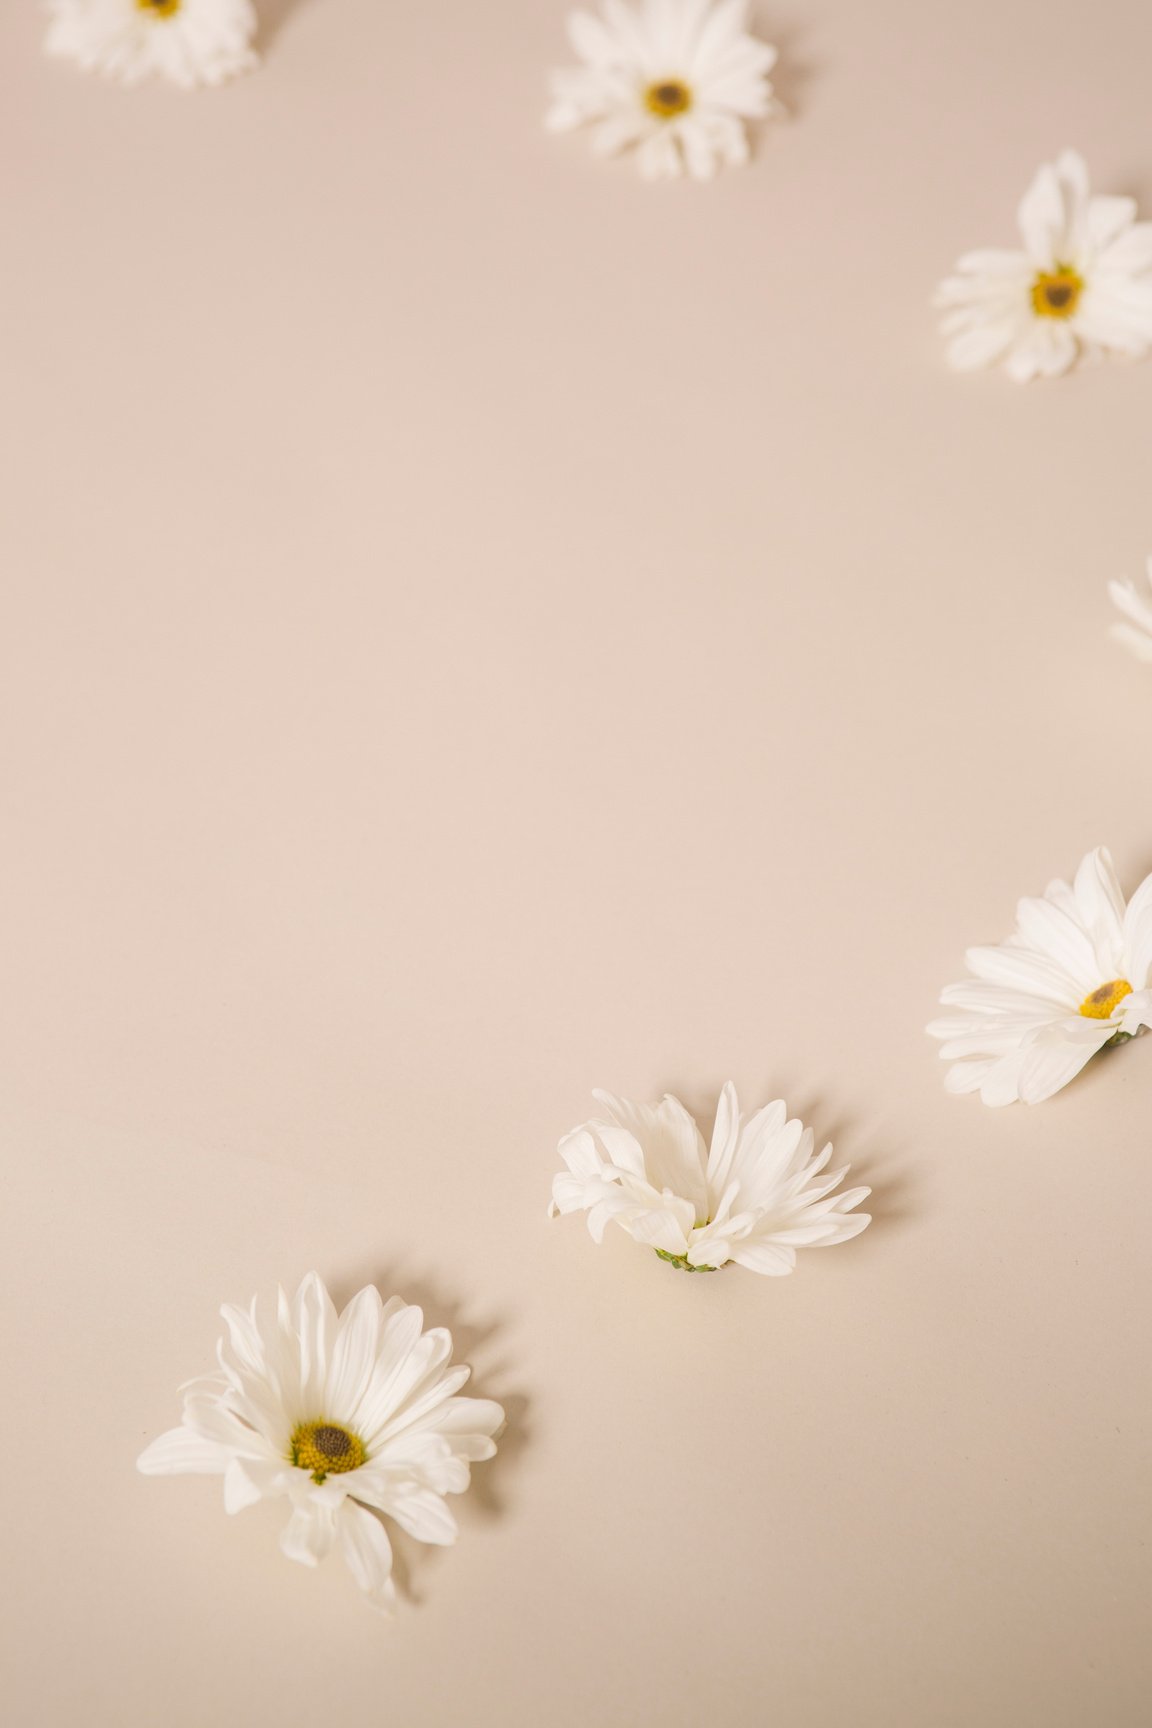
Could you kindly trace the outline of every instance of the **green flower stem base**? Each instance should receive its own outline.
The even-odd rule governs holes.
[[[1103,1047],[1105,1049],[1113,1048],[1131,1040],[1134,1035],[1120,1031],[1115,1034],[1107,1041]]]
[[[709,1266],[694,1266],[689,1263],[686,1255],[674,1255],[667,1251],[655,1249],[657,1256],[676,1268],[695,1273],[705,1273],[723,1269]]]

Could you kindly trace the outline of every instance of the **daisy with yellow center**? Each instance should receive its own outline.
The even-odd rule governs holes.
[[[1044,1101],[1070,1081],[1100,1050],[1127,1041],[1152,1023],[1152,875],[1126,904],[1108,852],[1100,847],[1083,860],[1072,884],[1054,881],[1042,897],[1019,902],[1015,932],[999,946],[969,949],[967,959],[972,978],[946,988],[940,1001],[953,1012],[928,1026],[931,1034],[942,1040],[941,1056],[953,1063],[945,1080],[953,1092],[977,1091],[988,1105]]]
[[[372,1604],[387,1610],[394,1603],[391,1548],[383,1518],[390,1518],[418,1541],[452,1544],[457,1529],[444,1497],[467,1489],[472,1464],[492,1457],[504,1414],[495,1402],[458,1396],[470,1370],[449,1365],[452,1339],[442,1328],[424,1331],[422,1312],[395,1297],[385,1304],[373,1286],[361,1291],[339,1315],[320,1279],[311,1273],[291,1300],[281,1290],[275,1315],[224,1307],[228,1338],[219,1345],[220,1371],[185,1388],[182,1424],[153,1442],[138,1461],[145,1474],[206,1473],[223,1476],[225,1509],[233,1513],[262,1498],[284,1499],[291,1511],[280,1540],[288,1557],[313,1567],[335,1546]]]
[[[252,44],[257,22],[252,0],[46,0],[51,19],[46,51],[74,60],[82,66],[131,84],[150,76],[160,76],[186,88],[218,84],[256,65]]]
[[[634,6],[623,0],[603,0],[600,16],[581,10],[569,15],[569,35],[581,65],[552,75],[552,103],[545,123],[555,131],[590,125],[594,150],[603,155],[634,148],[641,173],[649,179],[687,174],[704,180],[722,166],[740,164],[748,160],[747,124],[779,111],[767,76],[776,59],[775,49],[749,35],[746,0],[641,0]]]
[[[942,284],[935,299],[945,314],[942,324],[950,364],[960,371],[1001,362],[1011,377],[1020,381],[1063,373],[1082,355],[1099,351],[1139,357],[1152,348],[1152,223],[1136,221],[1136,203],[1130,198],[1091,194],[1084,160],[1070,149],[1038,171],[1018,210],[1023,249],[974,251],[960,257],[955,274]]]

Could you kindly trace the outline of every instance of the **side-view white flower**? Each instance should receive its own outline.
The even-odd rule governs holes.
[[[218,84],[253,67],[258,61],[251,45],[258,21],[250,0],[45,0],[51,20],[45,46],[49,53],[76,60],[85,70],[95,70],[132,84],[154,73],[186,88]]]
[[[697,1273],[718,1269],[730,1261],[759,1273],[782,1276],[794,1270],[797,1248],[846,1242],[867,1227],[871,1217],[852,1211],[872,1190],[859,1186],[828,1198],[847,1173],[847,1167],[828,1172],[831,1144],[815,1156],[813,1130],[787,1118],[786,1105],[779,1100],[742,1119],[732,1083],[722,1090],[709,1148],[687,1109],[670,1095],[656,1106],[631,1103],[599,1090],[593,1094],[605,1112],[568,1133],[558,1147],[566,1169],[554,1177],[550,1215],[586,1211],[589,1231],[598,1243],[610,1221],[674,1266]]]
[[[1152,662],[1152,556],[1147,564],[1147,575],[1142,592],[1131,579],[1111,580],[1108,585],[1109,596],[1125,621],[1112,624],[1110,633],[1114,639],[1121,642],[1142,661]]]
[[[940,1057],[953,1062],[944,1082],[951,1093],[979,1092],[986,1105],[1044,1101],[1068,1083],[1104,1047],[1124,1042],[1152,1023],[1152,876],[1147,877],[1126,906],[1108,850],[1099,847],[1084,858],[1072,884],[1052,881],[1043,897],[1020,900],[1015,931],[999,946],[969,948],[966,957],[972,979],[946,987],[940,1001],[957,1012],[929,1024],[929,1034],[943,1040]]]
[[[775,49],[747,34],[748,0],[641,0],[636,8],[620,0],[602,0],[602,18],[580,9],[568,17],[569,37],[582,65],[552,74],[552,103],[545,118],[548,129],[561,132],[591,123],[593,149],[607,156],[635,146],[640,173],[646,178],[674,177],[685,171],[696,179],[709,179],[720,165],[743,165],[749,158],[747,123],[781,111],[767,76],[777,57]]]
[[[281,1289],[274,1316],[226,1305],[221,1310],[229,1335],[218,1344],[219,1372],[186,1385],[182,1423],[150,1444],[137,1463],[143,1474],[222,1474],[225,1510],[232,1514],[261,1499],[283,1498],[291,1509],[280,1543],[287,1557],[313,1567],[335,1546],[372,1604],[386,1611],[395,1604],[391,1545],[379,1514],[385,1514],[420,1542],[449,1545],[458,1529],[443,1496],[468,1488],[472,1463],[492,1458],[505,1413],[497,1403],[456,1395],[471,1373],[466,1366],[448,1367],[453,1341],[446,1329],[423,1330],[423,1311],[395,1297],[384,1303],[374,1286],[361,1290],[339,1316],[320,1277],[308,1274],[291,1301]]]
[[[1001,362],[1013,380],[1022,381],[1066,372],[1081,354],[1100,350],[1142,357],[1152,345],[1152,222],[1136,222],[1136,203],[1129,197],[1091,195],[1085,163],[1078,153],[1067,149],[1055,163],[1041,166],[1019,208],[1018,219],[1024,250],[976,250],[959,258],[956,274],[940,284],[935,303],[946,311],[941,330],[948,337],[947,358],[954,369],[967,370]]]

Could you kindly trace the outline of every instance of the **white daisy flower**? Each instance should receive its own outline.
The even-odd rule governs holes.
[[[46,0],[51,22],[46,42],[47,52],[78,61],[84,69],[98,71],[134,84],[150,74],[158,74],[182,86],[215,85],[257,64],[251,45],[257,22],[251,0]]]
[[[223,1475],[225,1510],[232,1514],[261,1499],[285,1498],[291,1510],[280,1543],[287,1557],[313,1567],[335,1546],[372,1604],[386,1610],[393,1606],[392,1553],[381,1512],[422,1543],[453,1544],[458,1529],[443,1497],[468,1488],[471,1463],[492,1458],[505,1413],[497,1403],[455,1395],[471,1374],[467,1366],[449,1367],[453,1339],[444,1328],[423,1332],[422,1310],[394,1297],[384,1304],[374,1286],[361,1290],[338,1316],[322,1280],[314,1273],[305,1278],[292,1301],[281,1290],[275,1317],[227,1305],[220,1309],[230,1335],[217,1346],[221,1372],[189,1383],[184,1389],[183,1423],[151,1443],[137,1463],[144,1474],[206,1473]]]
[[[719,1268],[731,1261],[756,1272],[781,1276],[794,1270],[797,1247],[830,1245],[849,1240],[869,1225],[869,1215],[848,1215],[872,1190],[859,1186],[827,1199],[847,1173],[847,1167],[827,1173],[831,1144],[815,1157],[813,1130],[787,1118],[786,1104],[777,1100],[743,1121],[733,1085],[728,1082],[721,1095],[709,1149],[689,1112],[671,1095],[655,1106],[635,1104],[600,1091],[593,1094],[606,1112],[565,1135],[558,1149],[567,1169],[554,1178],[550,1216],[586,1210],[590,1234],[599,1243],[610,1220],[676,1267],[699,1273]]]
[[[1041,897],[1020,900],[1015,931],[1002,945],[968,949],[966,960],[974,978],[945,988],[940,1001],[959,1012],[931,1023],[927,1031],[943,1041],[940,1056],[954,1062],[945,1079],[949,1092],[979,1092],[985,1104],[997,1106],[1020,1100],[1031,1104],[1048,1098],[1069,1082],[1103,1047],[1123,1042],[1152,1023],[1152,876],[1147,877],[1126,907],[1108,851],[1098,847],[1082,861],[1072,886],[1055,880]]]
[[[1141,357],[1152,344],[1152,223],[1136,221],[1136,203],[1128,197],[1090,195],[1086,165],[1078,153],[1068,149],[1054,163],[1042,165],[1020,206],[1018,219],[1025,250],[977,250],[958,259],[957,273],[938,289],[935,304],[947,310],[941,329],[949,338],[947,356],[954,369],[967,370],[1002,361],[1009,375],[1018,382],[1065,372],[1083,352],[1105,350]]]
[[[1148,559],[1146,593],[1142,593],[1130,579],[1113,580],[1108,583],[1109,596],[1126,622],[1111,625],[1111,635],[1126,646],[1140,659],[1152,663],[1152,558]]]
[[[747,35],[747,0],[641,0],[635,9],[623,0],[602,0],[602,19],[580,9],[567,20],[570,40],[583,65],[552,74],[552,102],[545,121],[549,129],[562,132],[592,122],[592,148],[606,156],[635,145],[640,173],[647,178],[677,176],[685,170],[694,178],[708,179],[721,164],[741,165],[750,157],[745,123],[780,111],[767,76],[777,57],[776,49]]]

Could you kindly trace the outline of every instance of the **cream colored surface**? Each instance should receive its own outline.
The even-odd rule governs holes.
[[[961,249],[1012,242],[1014,204],[1040,160],[1075,143],[1102,187],[1152,197],[1147,87],[1152,13],[1125,0],[759,7],[794,119],[766,136],[753,168],[706,187],[653,187],[540,130],[546,68],[565,56],[559,0],[404,6],[370,0],[280,0],[259,75],[214,96],[109,87],[39,58],[40,18],[10,3],[0,15],[5,791],[4,985],[6,1722],[34,1728],[317,1728],[318,1724],[876,1728],[1137,1728],[1148,1722],[1150,1039],[1105,1058],[1050,1105],[997,1112],[948,1096],[925,1024],[968,943],[1005,935],[1015,901],[1107,842],[1130,889],[1152,865],[1147,763],[1152,677],[1107,641],[1106,577],[1139,570],[1148,549],[1152,365],[1099,367],[1047,388],[945,374],[928,296]],[[142,1480],[135,1454],[178,1416],[177,1384],[211,1366],[218,1306],[315,1268],[344,1296],[374,1277],[445,1321],[513,1420],[498,1460],[478,1471],[454,1551],[408,1553],[414,1600],[390,1626],[365,1609],[336,1562],[313,1575],[279,1557],[275,1508],[226,1519],[215,1480]],[[872,1230],[782,1279],[681,1276],[618,1235],[597,1251],[579,1221],[545,1221],[555,1142],[602,1084],[639,1098],[674,1089],[705,1114],[730,1074],[749,1104],[784,1094],[876,1189]]]

